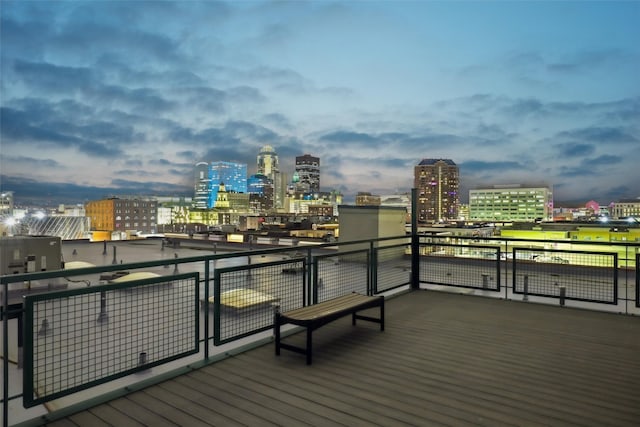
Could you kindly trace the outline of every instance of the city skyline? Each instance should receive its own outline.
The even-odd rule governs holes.
[[[0,142],[1,189],[22,196],[58,197],[68,192],[94,199],[109,194],[193,194],[193,166],[199,162],[227,161],[249,164],[248,175],[256,173],[256,157],[261,147],[271,144],[278,153],[281,171],[292,174],[296,157],[309,152],[322,160],[322,191],[336,189],[352,200],[360,190],[382,195],[408,191],[412,187],[413,169],[423,158],[452,158],[460,168],[460,197],[466,201],[468,190],[480,185],[544,182],[552,186],[556,201],[598,200],[601,204],[640,196],[640,60],[640,2],[126,2],[3,2],[1,9],[1,103]]]

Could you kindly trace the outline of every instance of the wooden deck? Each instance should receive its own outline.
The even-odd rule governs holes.
[[[54,422],[51,426],[233,426],[237,425],[254,426],[429,426],[433,425],[464,426],[488,425],[553,426],[577,425],[604,426],[640,426],[640,318],[572,309],[426,291],[419,291],[386,300],[386,332],[379,332],[379,325],[363,322],[352,328],[350,318],[340,319],[318,330],[314,337],[314,365],[307,366],[302,355],[286,351],[276,358],[273,344],[261,347]],[[288,339],[304,341],[304,333]]]

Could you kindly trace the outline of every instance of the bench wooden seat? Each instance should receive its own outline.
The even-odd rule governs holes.
[[[314,330],[324,325],[347,315],[352,314],[352,325],[356,324],[356,319],[380,323],[380,331],[384,331],[384,296],[368,296],[356,293],[352,293],[323,302],[282,313],[276,310],[274,318],[275,348],[275,354],[279,356],[281,348],[304,354],[308,365],[312,364],[312,334]],[[281,342],[280,326],[289,323],[306,327],[306,347],[304,348]],[[375,307],[380,307],[380,318],[358,315],[359,311]]]

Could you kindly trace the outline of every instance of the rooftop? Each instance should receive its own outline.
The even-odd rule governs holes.
[[[377,325],[364,321],[353,327],[346,317],[320,329],[315,333],[313,365],[307,366],[302,355],[285,351],[275,357],[272,343],[242,353],[48,424],[52,426],[149,425],[276,425],[287,426],[316,425],[373,425],[388,426],[411,425],[491,426],[506,425],[550,425],[637,426],[640,414],[640,318],[607,313],[421,290],[387,299],[385,332],[380,332]],[[292,341],[304,339],[303,333],[287,338]]]

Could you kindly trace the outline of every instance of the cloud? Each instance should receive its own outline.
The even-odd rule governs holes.
[[[91,136],[99,135],[107,142],[113,138],[117,140],[124,135],[130,135],[126,130],[109,127],[104,123],[99,123],[83,127],[77,127],[70,123],[62,122],[55,122],[33,123],[28,112],[7,108],[0,108],[0,117],[3,124],[0,128],[0,136],[5,144],[13,145],[34,144],[38,146],[44,146],[75,149],[80,152],[93,156],[116,157],[122,155],[123,151],[115,145],[92,140]]]
[[[620,143],[624,144],[629,143],[635,143],[640,142],[638,138],[621,128],[607,127],[593,127],[589,127],[567,131],[559,132],[557,137],[596,143]]]
[[[66,94],[97,84],[92,69],[85,67],[80,67],[60,66],[44,62],[38,63],[21,60],[16,60],[14,64],[14,69],[18,77],[27,84],[50,93],[55,93]]]
[[[4,156],[3,161],[5,162],[9,162],[13,164],[25,164],[31,166],[29,167],[45,168],[49,169],[58,168],[62,166],[59,162],[53,159],[39,159],[31,157],[23,156]]]
[[[0,175],[0,188],[4,191],[14,191],[21,199],[35,203],[45,203],[52,200],[62,203],[78,203],[91,200],[95,200],[116,195],[165,195],[192,196],[193,187],[186,185],[174,185],[163,182],[141,183],[127,180],[114,180],[111,186],[104,187],[81,185],[72,183],[48,182],[27,178],[21,178],[4,175]]]
[[[368,134],[364,133],[349,131],[335,131],[324,135],[320,137],[320,142],[327,142],[339,144],[350,143],[356,143],[366,145],[372,144],[376,145],[380,143],[379,139]]]
[[[288,118],[284,114],[278,113],[269,113],[262,116],[262,120],[267,123],[279,128],[290,131],[294,129],[292,124]]]
[[[593,158],[583,158],[580,162],[579,166],[560,166],[559,176],[567,178],[568,177],[593,176],[598,176],[606,173],[606,168],[611,165],[615,165],[623,162],[624,158],[616,155],[603,155]]]
[[[465,173],[476,174],[480,173],[493,172],[493,173],[500,172],[528,169],[527,165],[513,161],[495,161],[491,162],[485,161],[466,161],[459,164],[460,172],[461,174]]]
[[[567,56],[564,60],[547,64],[547,70],[551,72],[575,74],[586,72],[591,72],[595,68],[599,68],[613,66],[620,66],[621,63],[633,61],[635,56],[631,53],[618,49],[603,49],[601,50],[587,50],[576,52]]]
[[[570,158],[577,156],[585,156],[593,154],[595,151],[595,146],[591,144],[575,143],[568,143],[564,144],[560,144],[556,145],[556,146],[560,152],[558,153],[562,156],[565,156]]]

